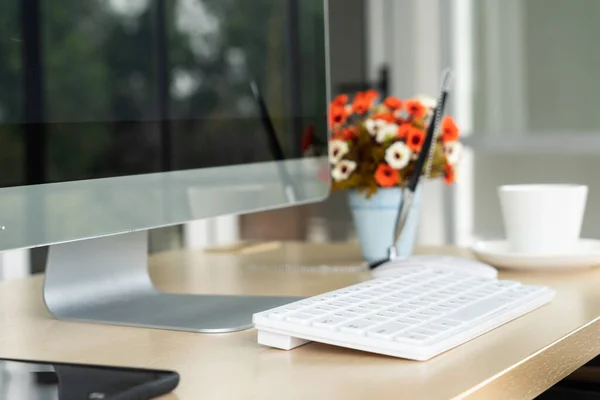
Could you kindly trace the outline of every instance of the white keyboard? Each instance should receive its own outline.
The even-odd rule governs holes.
[[[405,267],[400,277],[376,279],[265,311],[253,315],[253,321],[258,332],[258,342],[263,345],[289,350],[312,341],[415,360],[426,360],[502,325],[551,301],[555,292],[547,287],[523,285],[517,282],[476,277],[468,274],[421,267]]]

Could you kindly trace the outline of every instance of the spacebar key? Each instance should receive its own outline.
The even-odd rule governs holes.
[[[507,304],[506,298],[503,298],[499,295],[478,302],[467,306],[451,314],[444,317],[444,319],[450,319],[465,322],[471,321],[482,318],[499,310]]]

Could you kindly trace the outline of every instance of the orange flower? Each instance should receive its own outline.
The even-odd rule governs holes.
[[[352,109],[354,113],[361,115],[366,113],[371,107],[373,99],[369,98],[365,93],[359,91],[355,97],[352,105]]]
[[[355,139],[357,135],[357,129],[355,128],[343,128],[345,129],[338,130],[333,132],[332,137],[333,140],[338,140],[349,141]]]
[[[455,171],[453,166],[449,164],[445,164],[445,176],[444,180],[447,185],[450,185],[455,182]]]
[[[410,100],[406,102],[406,109],[411,116],[415,119],[420,119],[424,117],[425,117],[427,110],[426,108],[420,101],[416,100]]]
[[[347,95],[343,94],[342,94],[335,97],[332,103],[334,105],[341,107],[345,106],[348,102],[349,101],[349,97]]]
[[[352,140],[356,138],[358,134],[358,129],[353,127],[352,128],[348,128],[344,130],[343,131],[343,136],[344,140]]]
[[[415,153],[419,153],[423,146],[425,139],[425,135],[423,131],[417,128],[411,126],[407,134],[406,139],[406,143],[409,148]]]
[[[348,115],[345,108],[332,104],[330,108],[330,116],[329,114],[330,122],[330,127],[334,127],[345,123]]]
[[[400,179],[400,175],[398,171],[386,164],[380,164],[377,169],[375,174],[375,178],[378,184],[382,187],[392,187],[398,184]]]
[[[394,111],[398,110],[402,108],[402,101],[399,99],[395,97],[387,97],[389,98],[385,99],[384,104],[387,108],[393,111]]]
[[[388,123],[395,123],[396,121],[396,119],[392,113],[380,113],[372,116],[371,118],[377,120],[382,120]]]
[[[367,90],[364,94],[365,97],[372,101],[378,98],[379,97],[379,93],[375,90]]]
[[[444,143],[457,141],[459,138],[459,130],[455,122],[451,116],[445,116],[442,122],[442,140]]]
[[[397,136],[402,139],[406,139],[413,128],[411,124],[409,123],[404,123],[399,126]]]

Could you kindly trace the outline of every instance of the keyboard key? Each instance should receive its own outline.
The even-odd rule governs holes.
[[[400,317],[401,314],[389,311],[380,311],[373,315],[378,317],[387,319],[396,318]]]
[[[359,294],[354,294],[350,296],[345,298],[346,300],[351,301],[362,301],[371,299],[372,296],[367,296],[361,293],[357,293]]]
[[[370,312],[371,311],[378,310],[382,308],[381,306],[374,304],[370,303],[366,303],[358,306],[355,308],[366,310]]]
[[[372,310],[365,308],[354,307],[349,309],[346,311],[358,314],[366,314],[372,312]]]
[[[359,317],[361,315],[360,314],[347,311],[337,311],[339,312],[335,312],[331,315],[334,317],[341,318],[343,318],[347,320]]]
[[[449,308],[437,305],[432,307],[428,310],[433,312],[437,315],[447,312],[448,312]]]
[[[309,325],[311,321],[312,320],[317,317],[315,315],[299,312],[286,317],[286,321],[300,324],[305,325]]]
[[[312,321],[312,326],[329,330],[334,330],[338,327],[337,326],[343,323],[348,320],[342,318],[330,316],[318,319],[313,322]]]
[[[373,315],[363,318],[368,321],[375,322],[383,322],[388,320],[388,318],[377,315]]]
[[[314,309],[319,310],[329,312],[336,310],[336,308],[329,305],[319,305],[314,307],[316,308]]]
[[[386,340],[390,340],[400,332],[410,327],[410,325],[394,322],[384,324],[371,329],[366,334],[371,337],[378,338]]]
[[[411,308],[417,309],[425,307],[429,305],[429,303],[421,301],[410,301],[406,303],[407,305],[413,307]]]
[[[395,306],[388,309],[386,311],[399,314],[405,314],[409,313],[413,311],[410,307],[406,307],[406,305],[398,305],[400,306]]]
[[[351,305],[352,305],[352,303],[341,300],[339,300],[329,303],[330,306],[335,307],[347,307]]]
[[[366,320],[357,320],[341,325],[339,330],[346,333],[351,333],[359,335],[363,335],[368,329],[375,325],[375,322],[370,321]]]
[[[444,332],[449,330],[449,327],[438,324],[437,324],[434,322],[422,326],[423,329],[425,329],[439,333]]]
[[[429,339],[429,337],[427,336],[417,334],[413,333],[401,333],[395,337],[393,338],[398,341],[419,342],[423,342]]]
[[[415,320],[419,322],[423,322],[430,319],[432,318],[428,315],[423,314],[419,313],[415,313],[408,316],[407,317]]]
[[[459,321],[444,318],[444,319],[439,320],[435,320],[430,323],[437,325],[438,325],[449,328],[454,328],[460,326],[462,323]]]
[[[432,294],[427,296],[428,300],[432,302],[438,302],[447,298],[447,296],[436,294]]]
[[[421,335],[426,336],[434,336],[438,334],[438,331],[424,328],[420,328],[409,331],[409,333]]]
[[[452,296],[456,295],[457,293],[458,292],[447,290],[441,290],[436,293],[439,295],[441,295],[445,297]]]
[[[482,318],[499,310],[506,306],[506,302],[498,296],[493,296],[493,297],[486,299],[477,302],[450,314],[446,317],[449,319],[465,322],[471,321]]]
[[[380,308],[383,307],[387,307],[395,303],[387,301],[380,300],[376,300],[376,301],[369,302],[368,305],[371,305],[376,306]]]
[[[312,307],[310,308],[309,308],[302,310],[303,313],[310,314],[314,316],[324,315],[328,313],[329,311],[319,309],[316,307]]]
[[[434,316],[438,315],[438,314],[429,310],[422,310],[413,315],[415,317],[425,319],[429,319]]]
[[[287,312],[283,310],[274,310],[267,315],[271,318],[272,318],[280,320],[283,320],[288,313],[289,312]]]
[[[418,324],[422,323],[422,321],[418,319],[413,318],[409,316],[403,316],[401,317],[396,319],[396,322],[404,324],[413,325],[413,326]]]
[[[493,284],[494,285],[498,287],[505,288],[509,288],[517,286],[520,286],[520,283],[514,281],[504,280],[503,281],[499,281]]]

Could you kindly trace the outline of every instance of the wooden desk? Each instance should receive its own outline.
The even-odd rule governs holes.
[[[408,399],[415,400],[460,398],[487,399],[531,399],[600,353],[600,269],[568,273],[528,274],[506,273],[502,277],[553,286],[558,294],[551,304],[427,362],[414,362],[313,343],[289,352],[259,346],[256,342],[256,332],[251,330],[230,334],[212,335],[57,321],[45,311],[41,295],[42,277],[0,283],[0,356],[8,357],[172,369],[180,372],[182,380],[176,394],[178,399]],[[280,270],[277,265],[357,265],[360,258],[357,248],[347,245],[310,245],[286,244],[281,248],[251,255],[205,254],[198,252],[174,252],[155,255],[151,260],[151,272],[160,289],[173,292],[310,295],[346,286],[369,277],[353,268],[330,273]],[[450,249],[428,249],[432,251],[450,252]]]

